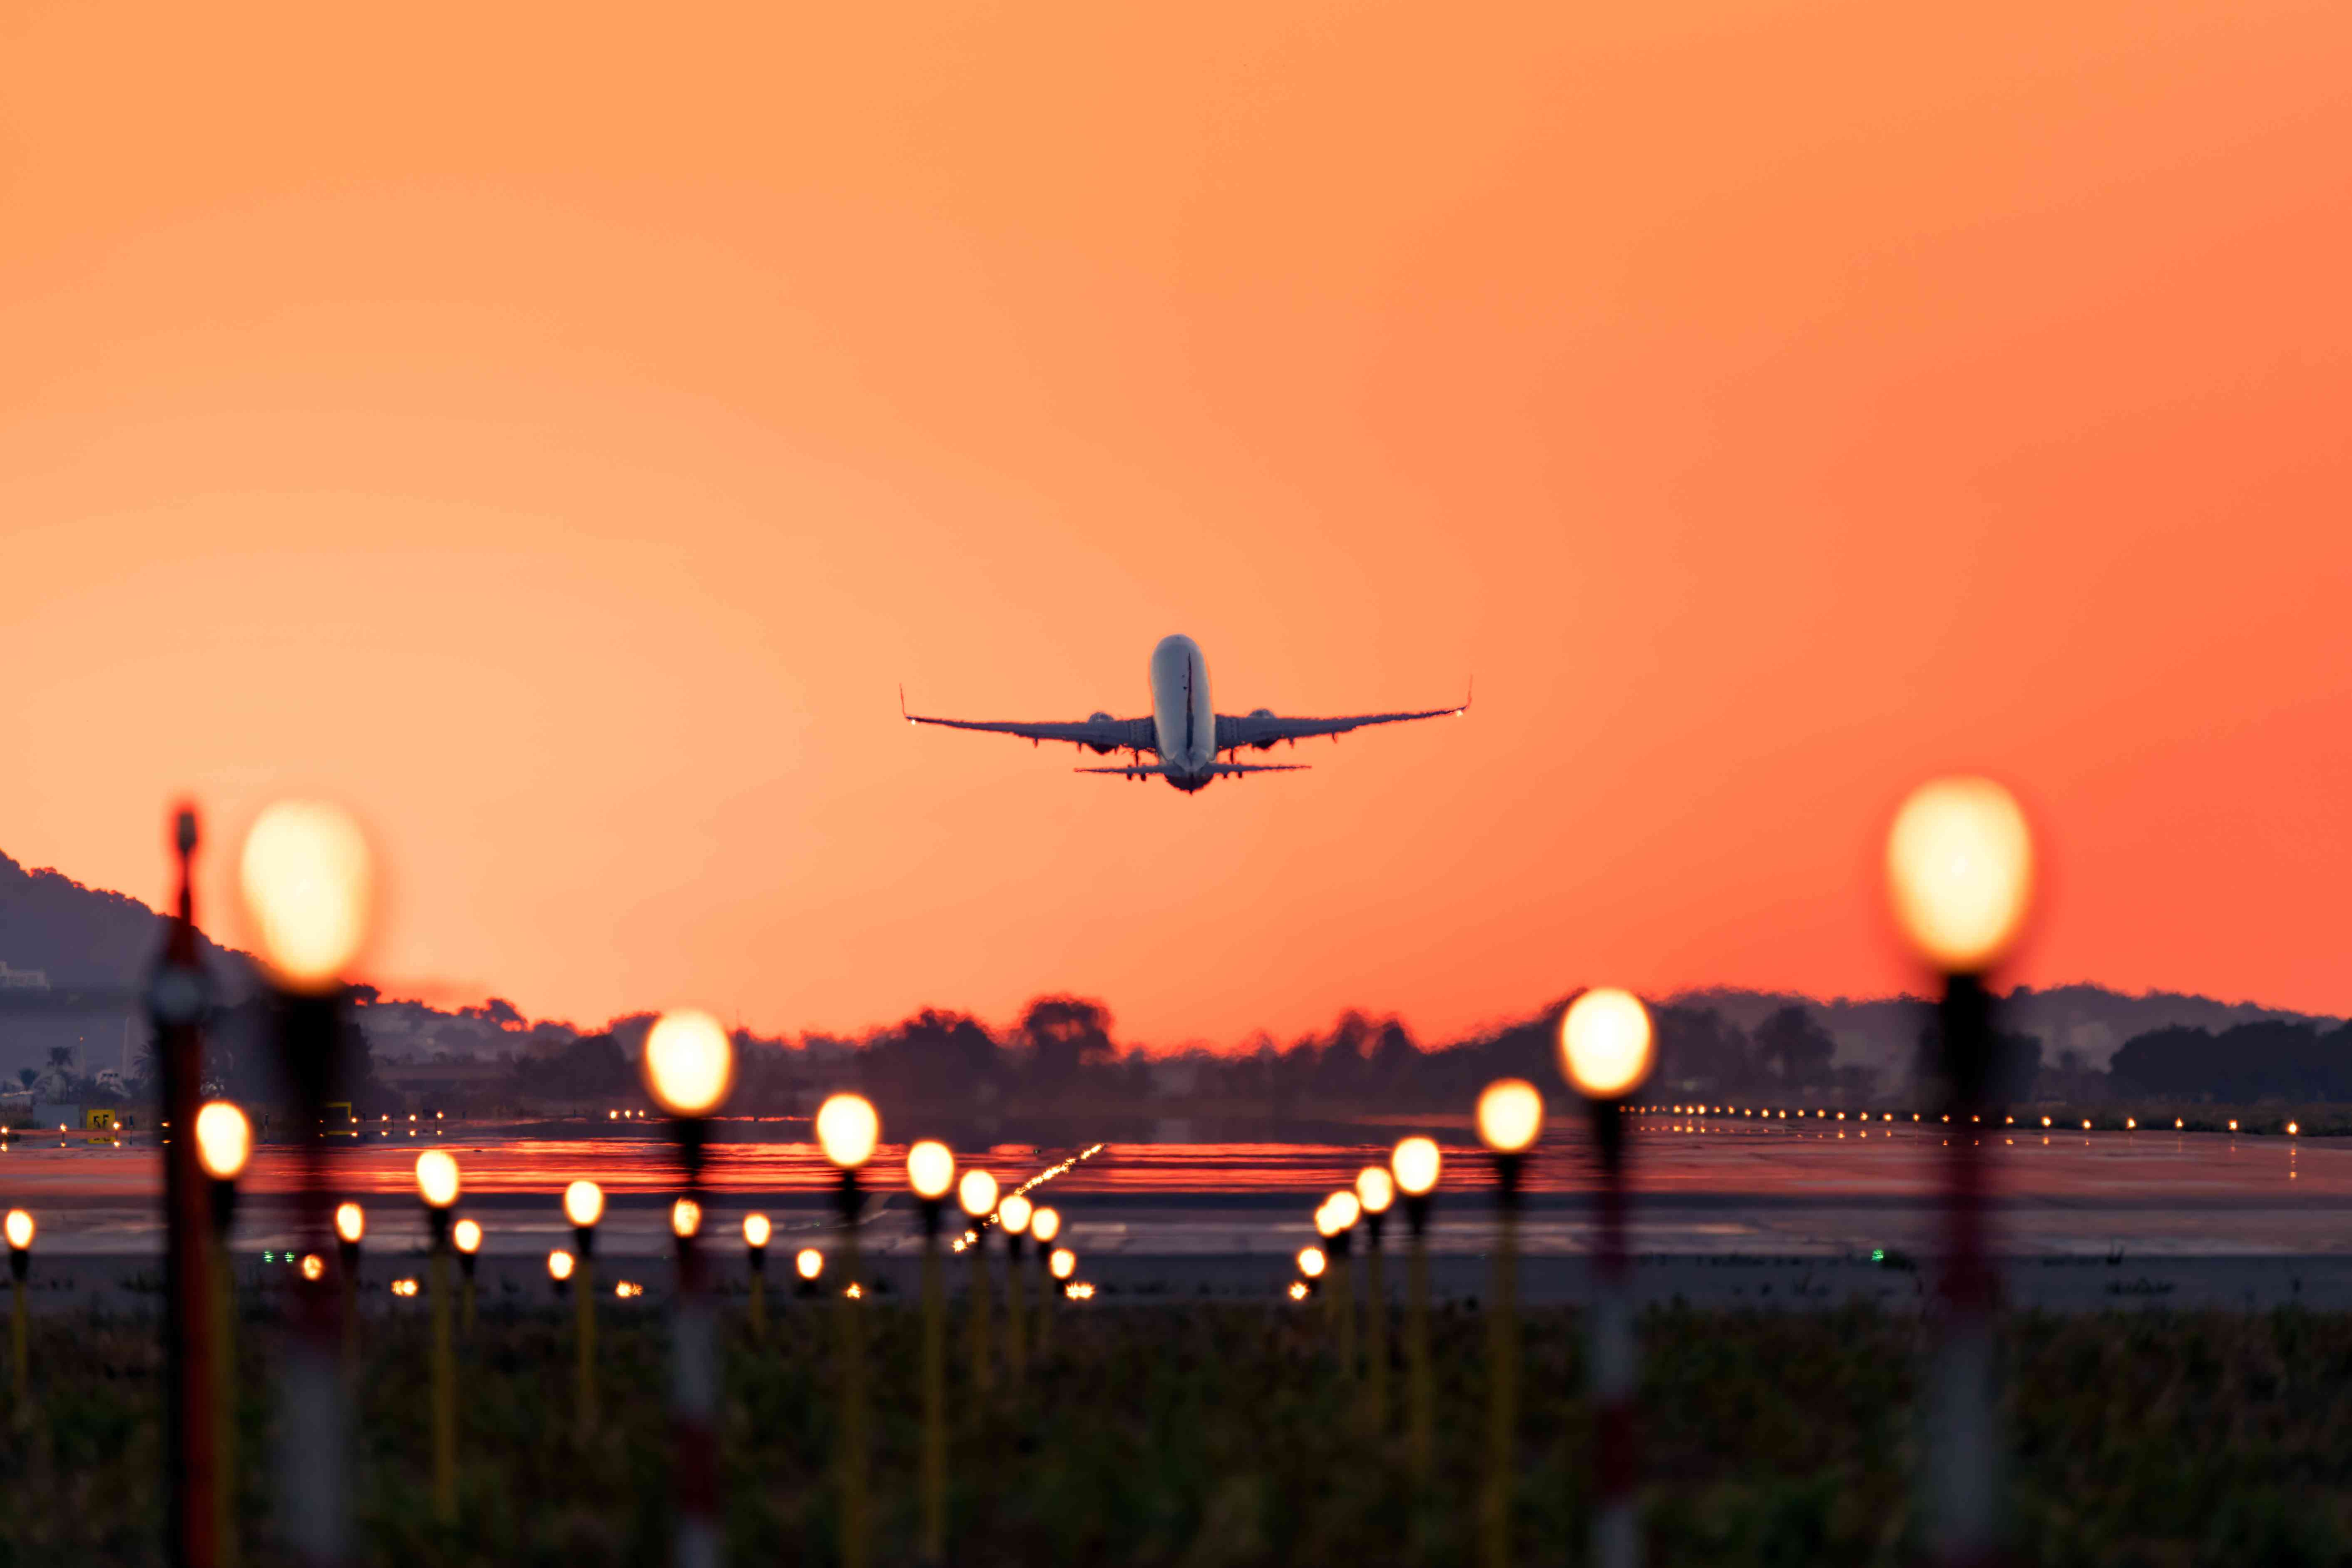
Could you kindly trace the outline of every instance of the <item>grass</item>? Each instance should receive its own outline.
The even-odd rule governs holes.
[[[1366,1429],[1359,1394],[1328,1355],[1317,1307],[1095,1306],[1060,1312],[1054,1346],[1020,1391],[982,1399],[952,1375],[951,1559],[961,1564],[1374,1564],[1472,1561],[1486,1384],[1484,1325],[1474,1309],[1434,1320],[1440,1475],[1426,1495],[1410,1486],[1400,1437]],[[2352,1557],[2352,1317],[2285,1310],[2263,1315],[2152,1312],[2011,1318],[2004,1329],[2015,1531],[2022,1561],[2063,1564],[2317,1563]],[[1668,1308],[1644,1318],[1644,1505],[1653,1563],[1891,1563],[1916,1557],[1906,1482],[1917,1448],[1911,1402],[1925,1344],[1918,1319],[1876,1312],[1725,1312]],[[614,1309],[599,1332],[606,1424],[584,1442],[572,1434],[569,1320],[549,1310],[488,1312],[461,1355],[462,1523],[442,1531],[430,1510],[424,1315],[372,1322],[360,1371],[354,1531],[360,1563],[654,1564],[667,1557],[667,1336],[657,1312]],[[96,1312],[34,1321],[35,1409],[0,1433],[0,1564],[156,1562],[161,1516],[160,1358],[152,1326]],[[763,1346],[730,1333],[722,1440],[729,1562],[839,1560],[828,1460],[836,1429],[832,1336],[821,1314],[795,1302]],[[1527,1318],[1515,1561],[1582,1561],[1589,1420],[1572,1314],[1545,1310]],[[915,1313],[897,1304],[873,1310],[875,1563],[915,1561]],[[267,1321],[246,1323],[240,1447],[248,1460],[270,1455]],[[247,1564],[287,1562],[271,1529],[268,1467],[248,1464],[241,1505]]]

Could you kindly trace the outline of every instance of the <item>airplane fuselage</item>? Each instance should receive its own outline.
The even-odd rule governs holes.
[[[1155,736],[1166,780],[1177,789],[1190,794],[1206,786],[1215,776],[1216,723],[1204,658],[1196,642],[1180,633],[1164,637],[1152,651],[1149,669]]]

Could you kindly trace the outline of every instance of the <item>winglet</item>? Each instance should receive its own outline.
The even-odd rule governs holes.
[[[1465,715],[1471,709],[1475,696],[1475,674],[1468,679],[1465,684],[1465,695],[1464,703],[1455,710],[1456,716]]]
[[[915,721],[908,712],[905,700],[903,681],[898,686],[898,697],[902,718],[911,724]]]

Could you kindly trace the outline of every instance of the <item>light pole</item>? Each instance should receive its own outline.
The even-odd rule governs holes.
[[[239,886],[257,944],[276,993],[279,1056],[294,1094],[302,1172],[297,1244],[308,1251],[327,1230],[326,1175],[321,1121],[337,1075],[344,1020],[343,977],[366,943],[374,893],[373,857],[355,821],[335,805],[282,800],[264,809],[246,836],[239,856]],[[327,1568],[342,1561],[346,1548],[349,1396],[335,1364],[336,1314],[322,1266],[314,1279],[307,1267],[298,1270],[294,1335],[282,1360],[281,1445],[286,1541],[305,1568]]]
[[[604,1208],[604,1196],[598,1183],[583,1179],[569,1183],[561,1199],[566,1218],[572,1227],[574,1242],[562,1279],[569,1281],[576,1276],[580,1286],[575,1311],[575,1426],[583,1441],[597,1425],[598,1406],[595,1370],[594,1250],[595,1231]]]
[[[576,1259],[571,1251],[558,1248],[551,1251],[547,1260],[547,1268],[553,1293],[559,1303],[570,1291],[570,1288],[576,1268]]]
[[[840,1172],[837,1200],[845,1271],[849,1284],[834,1304],[838,1321],[842,1408],[841,1447],[842,1559],[845,1568],[864,1568],[867,1560],[866,1395],[863,1339],[864,1304],[860,1289],[857,1224],[865,1198],[857,1172],[872,1156],[879,1142],[879,1117],[871,1102],[856,1094],[835,1094],[823,1103],[814,1120],[814,1130],[824,1156]]]
[[[1367,1316],[1368,1415],[1373,1433],[1385,1434],[1388,1416],[1388,1345],[1389,1309],[1382,1268],[1382,1235],[1386,1214],[1395,1199],[1395,1184],[1388,1169],[1374,1164],[1361,1168],[1355,1180],[1355,1194],[1362,1211],[1367,1232]]]
[[[719,1373],[710,1314],[705,1293],[701,1253],[697,1242],[702,1197],[701,1180],[709,1119],[729,1095],[734,1071],[733,1048],[725,1028],[708,1013],[684,1009],[661,1015],[646,1036],[641,1066],[648,1092],[669,1118],[678,1156],[683,1194],[677,1207],[692,1206],[694,1225],[676,1226],[677,1289],[674,1306],[672,1408],[676,1519],[675,1568],[717,1568],[720,1548],[716,1423]]]
[[[764,1263],[766,1249],[772,1236],[772,1223],[763,1213],[752,1213],[742,1220],[742,1234],[745,1241],[750,1281],[749,1321],[753,1338],[763,1342],[766,1332],[766,1316],[764,1294]]]
[[[362,1205],[348,1201],[338,1205],[333,1213],[333,1228],[337,1237],[341,1300],[342,1335],[346,1363],[356,1363],[361,1330],[359,1321],[358,1299],[366,1218]]]
[[[1409,1457],[1416,1479],[1425,1488],[1432,1478],[1433,1442],[1433,1391],[1429,1341],[1429,1289],[1426,1238],[1432,1195],[1441,1175],[1442,1157],[1434,1141],[1416,1134],[1401,1141],[1391,1152],[1391,1170],[1403,1200],[1409,1232],[1407,1342]]]
[[[1022,1262],[1026,1229],[1034,1209],[1030,1200],[1017,1192],[1001,1199],[996,1215],[1006,1239],[1007,1314],[1007,1344],[1009,1381],[1017,1392],[1025,1377],[1024,1280]]]
[[[2033,847],[2026,817],[2006,788],[1986,778],[1953,777],[1932,781],[1914,791],[1895,815],[1886,845],[1887,888],[1896,921],[1917,957],[1943,981],[1939,1012],[1941,1063],[1952,1130],[1947,1140],[1946,1258],[1939,1292],[1943,1323],[1929,1384],[1921,1509],[1932,1553],[1952,1568],[1998,1561],[2001,1548],[2000,1447],[1996,1428],[1992,1327],[1997,1293],[1985,1231],[1985,1166],[1972,1123],[1994,1110],[1992,1000],[1984,979],[2012,950],[2027,919],[2033,882]]]
[[[470,1341],[476,1329],[476,1284],[478,1256],[483,1237],[482,1228],[478,1223],[469,1218],[457,1220],[452,1231],[452,1238],[457,1256],[462,1279],[462,1332]]]
[[[216,1317],[222,1307],[212,1248],[207,1246],[197,1147],[187,1138],[172,1138],[163,1150],[166,1194],[167,1376],[166,1393],[167,1557],[178,1568],[199,1568],[226,1560],[230,1546],[229,1521],[220,1510],[232,1490],[220,1469],[228,1460],[216,1445],[230,1424],[220,1407],[233,1398]],[[197,1120],[203,1051],[202,1023],[212,1000],[209,979],[198,957],[194,920],[192,863],[198,838],[196,814],[184,806],[174,813],[173,846],[177,871],[176,905],[163,952],[151,975],[144,1001],[153,1027],[160,1083],[158,1120],[166,1128],[185,1128]]]
[[[983,1170],[969,1169],[961,1175],[957,1189],[959,1205],[971,1221],[968,1230],[971,1264],[971,1300],[968,1307],[971,1322],[971,1356],[974,1387],[984,1394],[992,1384],[989,1325],[990,1288],[985,1256],[986,1219],[997,1207],[999,1186],[993,1175]]]
[[[1068,1282],[1074,1275],[1076,1260],[1075,1253],[1066,1247],[1057,1247],[1053,1249],[1047,1259],[1047,1271],[1055,1282],[1054,1290],[1057,1296],[1066,1289]]]
[[[1332,1312],[1337,1327],[1336,1342],[1342,1380],[1352,1379],[1355,1373],[1355,1265],[1352,1255],[1352,1231],[1361,1214],[1361,1205],[1351,1190],[1340,1190],[1328,1194],[1318,1212],[1318,1226],[1328,1244],[1329,1253],[1338,1266],[1335,1289],[1332,1295]]]
[[[1524,1079],[1502,1079],[1489,1084],[1478,1099],[1475,1118],[1478,1135],[1490,1152],[1496,1180],[1498,1233],[1493,1265],[1493,1302],[1488,1315],[1490,1400],[1488,1476],[1481,1510],[1481,1532],[1486,1568],[1509,1568],[1512,1501],[1515,1489],[1517,1389],[1517,1330],[1516,1295],[1517,1230],[1525,1155],[1541,1131],[1543,1110],[1539,1092]]]
[[[212,1495],[209,1505],[215,1532],[205,1561],[226,1563],[235,1560],[236,1434],[236,1323],[234,1271],[230,1242],[236,1199],[236,1181],[248,1162],[253,1142],[251,1123],[240,1107],[226,1100],[205,1103],[193,1118],[197,1160],[209,1183],[210,1231],[203,1264],[208,1285],[207,1321],[215,1326],[194,1386],[203,1390],[202,1405],[209,1411]]]
[[[1034,1209],[1029,1220],[1028,1232],[1036,1247],[1041,1278],[1037,1347],[1038,1358],[1042,1363],[1051,1343],[1058,1289],[1050,1277],[1050,1255],[1053,1244],[1060,1234],[1062,1218],[1055,1207],[1040,1205]]]
[[[31,1249],[37,1228],[33,1216],[24,1209],[9,1209],[5,1219],[5,1238],[9,1247],[12,1291],[12,1353],[15,1415],[20,1425],[29,1424],[29,1376],[26,1292]]]
[[[955,1163],[951,1151],[942,1142],[927,1139],[910,1146],[907,1160],[908,1184],[916,1194],[923,1239],[922,1275],[922,1561],[935,1568],[944,1560],[946,1455],[944,1316],[939,1248],[944,1200],[955,1184]]]
[[[1592,1560],[1596,1568],[1634,1568],[1642,1555],[1634,1494],[1639,1468],[1634,1402],[1638,1381],[1638,1356],[1630,1299],[1624,1171],[1627,1130],[1623,1101],[1647,1079],[1654,1058],[1654,1031],[1648,1013],[1640,1000],[1626,991],[1604,988],[1587,992],[1566,1011],[1560,1027],[1559,1057],[1563,1074],[1587,1101],[1598,1165],[1594,1296],[1589,1325],[1590,1373],[1596,1409],[1595,1498]]]
[[[1310,1246],[1301,1249],[1296,1256],[1297,1266],[1309,1293],[1320,1293],[1320,1282],[1328,1268],[1328,1257],[1322,1248]]]
[[[427,1218],[430,1241],[429,1283],[433,1341],[432,1388],[435,1505],[436,1520],[446,1527],[456,1521],[456,1386],[448,1272],[452,1211],[460,1193],[461,1180],[457,1161],[446,1151],[436,1149],[419,1154],[415,1166],[415,1182]]]
[[[796,1252],[794,1262],[795,1272],[799,1280],[798,1292],[803,1298],[814,1297],[817,1292],[817,1283],[824,1267],[824,1256],[819,1249],[808,1247]]]

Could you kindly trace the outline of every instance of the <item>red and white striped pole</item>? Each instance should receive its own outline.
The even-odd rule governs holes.
[[[1595,1156],[1593,1293],[1588,1318],[1589,1370],[1595,1409],[1593,1562],[1597,1568],[1635,1568],[1643,1555],[1636,1495],[1640,1469],[1636,1410],[1639,1362],[1630,1289],[1630,1257],[1626,1235],[1624,1100],[1646,1079],[1654,1058],[1654,1030],[1644,1005],[1626,991],[1602,988],[1581,994],[1561,1018],[1559,1055],[1563,1074],[1587,1101]]]

